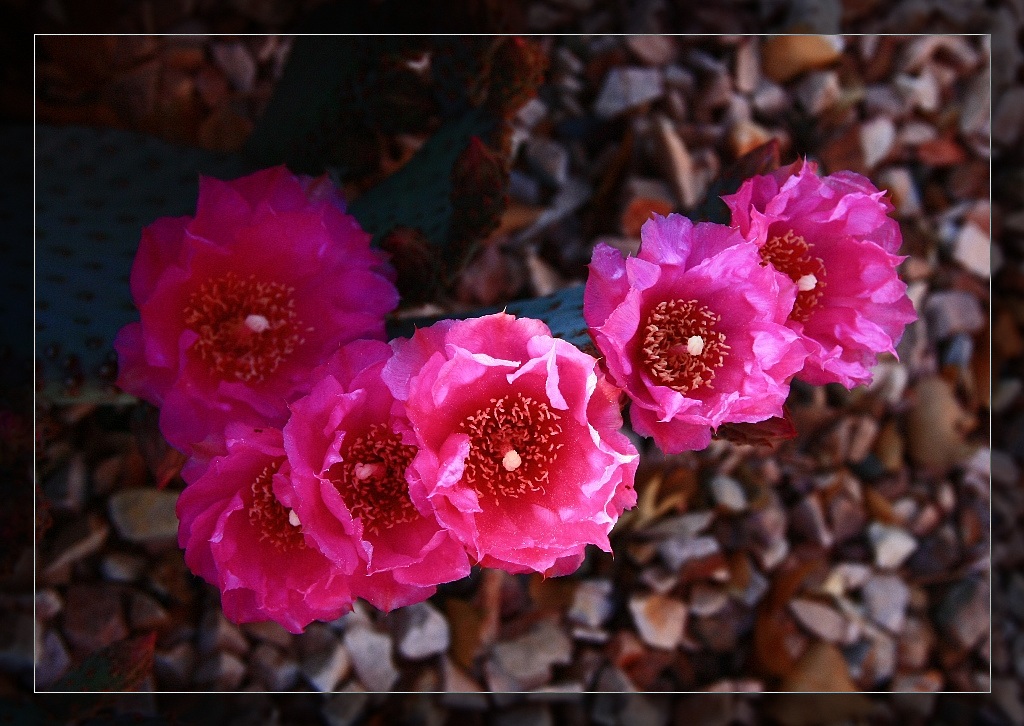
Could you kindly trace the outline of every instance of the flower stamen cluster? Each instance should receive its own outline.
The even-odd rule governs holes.
[[[345,449],[343,460],[329,468],[329,478],[336,486],[352,516],[360,519],[365,533],[378,536],[383,531],[414,521],[420,516],[409,497],[405,471],[415,456],[416,446],[402,444],[401,437],[383,424],[374,425]]]
[[[796,284],[798,292],[789,319],[802,322],[807,320],[825,292],[826,283],[826,272],[823,260],[812,255],[810,246],[803,237],[796,234],[791,230],[787,230],[784,235],[770,237],[760,249],[762,262],[787,275]]]
[[[565,446],[559,440],[563,428],[557,423],[561,417],[546,404],[520,392],[490,399],[489,405],[466,418],[459,426],[459,430],[470,436],[470,450],[465,462],[464,478],[480,494],[498,501],[504,498],[516,498],[528,492],[544,493],[550,472],[556,464],[557,452]]]
[[[216,375],[225,380],[235,379],[247,382],[259,382],[275,372],[305,341],[303,332],[312,332],[313,328],[304,328],[295,309],[295,287],[272,281],[260,281],[253,274],[244,280],[231,271],[222,277],[204,282],[191,296],[184,311],[184,324],[199,335],[191,350]]]
[[[721,320],[721,316],[695,301],[674,299],[657,303],[648,314],[642,350],[642,363],[654,380],[674,390],[684,393],[703,386],[712,387],[716,369],[721,367],[730,348],[723,333],[714,328]]]
[[[269,541],[279,552],[305,548],[305,542],[299,529],[300,523],[294,512],[285,508],[273,494],[272,483],[274,474],[279,470],[282,460],[266,465],[253,481],[251,488],[251,501],[248,506],[248,520],[257,531],[260,542]]]

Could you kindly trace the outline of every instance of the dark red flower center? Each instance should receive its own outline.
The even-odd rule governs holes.
[[[654,306],[648,315],[643,330],[642,362],[654,382],[684,393],[705,386],[710,388],[717,369],[722,366],[730,348],[726,343],[726,336],[715,328],[722,317],[697,301],[674,299],[661,302]]]
[[[221,379],[257,382],[272,374],[304,341],[303,334],[310,329],[304,328],[295,311],[294,288],[279,282],[261,281],[252,275],[244,279],[231,272],[222,277],[206,281],[190,297],[184,312],[184,323],[200,336],[191,349]]]
[[[259,541],[268,541],[278,550],[283,552],[302,549],[306,546],[297,515],[282,504],[274,494],[272,484],[273,477],[284,460],[280,459],[266,466],[251,484],[251,501],[248,508],[249,523],[258,531]]]
[[[552,466],[564,444],[559,441],[562,428],[558,422],[560,417],[548,404],[520,393],[490,399],[489,404],[463,420],[457,430],[470,436],[470,451],[465,463],[463,479],[481,495],[496,503],[503,499],[516,498],[528,492],[545,492]]]
[[[344,460],[332,466],[329,474],[352,516],[361,519],[364,534],[376,535],[383,531],[415,520],[421,516],[409,497],[405,473],[417,450],[415,446],[403,444],[399,435],[383,424],[375,424],[363,435],[356,438],[343,451]]]
[[[826,285],[824,264],[821,258],[812,256],[810,246],[803,237],[796,234],[792,231],[787,231],[784,236],[771,238],[759,249],[763,264],[771,264],[774,268],[790,277],[797,284],[798,290],[795,304],[788,318],[800,322],[806,321],[822,296]]]

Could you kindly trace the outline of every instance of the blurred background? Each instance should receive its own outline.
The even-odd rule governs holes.
[[[519,10],[464,1],[446,31],[532,34],[524,51],[484,67],[494,39],[349,39],[364,61],[338,82],[337,66],[296,85],[294,51],[306,64],[316,44],[294,36],[310,29],[359,33],[435,27],[440,6],[423,2],[399,18],[395,3],[49,3],[10,26],[38,31],[142,34],[37,38],[34,75],[10,63],[1,101],[11,140],[36,123],[37,341],[68,331],[39,330],[65,304],[92,316],[70,326],[78,338],[60,350],[39,346],[35,401],[7,396],[3,460],[14,499],[27,505],[33,415],[37,476],[35,520],[5,512],[5,528],[31,545],[27,521],[36,521],[35,591],[31,547],[9,549],[5,567],[3,685],[14,713],[66,720],[198,717],[200,698],[158,691],[351,691],[345,695],[239,695],[216,701],[222,715],[240,723],[1020,723],[1022,717],[1020,8],[961,2],[727,3],[703,8],[673,2],[600,3],[586,0],[525,3]],[[666,457],[647,447],[637,481],[640,503],[613,532],[615,557],[594,551],[578,574],[553,580],[480,573],[444,588],[429,603],[384,617],[368,608],[297,637],[276,627],[236,626],[223,619],[215,590],[189,574],[174,542],[178,457],[155,428],[155,410],[116,396],[107,340],[73,326],[111,328],[94,298],[76,298],[66,280],[41,280],[64,264],[98,281],[97,250],[134,249],[139,230],[157,215],[188,212],[189,168],[224,172],[287,160],[296,171],[330,172],[354,203],[404,168],[409,177],[417,151],[472,108],[494,117],[472,177],[498,190],[483,218],[460,217],[463,240],[449,239],[463,264],[421,290],[408,275],[402,289],[408,314],[450,314],[569,289],[583,279],[593,243],[636,250],[640,225],[651,212],[715,217],[708,202],[745,153],[776,139],[782,164],[803,156],[867,175],[895,204],[908,260],[900,266],[921,319],[906,331],[898,360],[881,360],[870,389],[796,386],[790,404],[800,436],[776,449],[716,441],[706,452]],[[298,128],[280,99],[305,89],[334,89],[335,105],[325,105],[316,127]],[[39,690],[145,690],[155,692],[89,701],[27,698],[34,676]],[[745,696],[740,691],[902,691],[921,695]],[[732,691],[714,696],[624,696],[589,692]],[[624,37],[621,33],[719,33],[716,37]],[[760,35],[763,32],[865,33],[838,37]],[[385,696],[374,691],[459,691],[433,696]],[[400,250],[420,250],[419,238],[386,240]],[[989,697],[935,693],[993,690]]]

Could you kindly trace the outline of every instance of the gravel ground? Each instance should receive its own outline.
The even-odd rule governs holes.
[[[613,532],[614,557],[595,551],[574,576],[546,580],[487,571],[444,587],[428,603],[383,616],[368,607],[295,637],[276,626],[235,626],[222,618],[216,590],[189,574],[174,541],[179,456],[162,442],[150,407],[38,406],[38,484],[49,506],[37,513],[49,524],[39,544],[34,595],[29,550],[9,570],[3,631],[3,688],[12,699],[31,689],[34,648],[36,686],[48,690],[72,664],[111,643],[155,631],[156,659],[143,688],[153,691],[350,691],[349,695],[233,696],[217,703],[238,722],[510,723],[820,723],[832,721],[1018,723],[1024,721],[1024,579],[1020,574],[1024,409],[1020,395],[1024,288],[1019,137],[1024,106],[1017,39],[1024,11],[906,1],[885,9],[869,1],[820,6],[815,29],[850,32],[981,32],[996,20],[994,36],[795,38],[537,37],[551,60],[545,86],[515,120],[509,213],[460,281],[452,306],[490,304],[548,292],[579,280],[596,239],[635,251],[639,223],[652,210],[692,211],[719,169],[760,142],[779,138],[784,162],[808,154],[830,171],[852,168],[891,192],[905,239],[902,271],[920,315],[899,346],[900,360],[882,360],[868,389],[795,386],[790,406],[801,436],[774,451],[718,441],[702,452],[666,457],[647,444],[637,481],[640,503]],[[116,43],[119,63],[99,70],[86,89],[67,43],[42,43],[38,111],[41,122],[120,125],[213,149],[237,149],[265,104],[291,44],[288,37],[125,40]],[[628,18],[584,2],[532,2],[521,23],[538,33],[577,27],[595,33],[702,29],[732,34],[793,27],[786,9],[708,8],[686,19],[669,3],[642,2]],[[293,18],[253,17],[278,5],[248,2],[241,22],[191,13],[152,27],[199,33],[286,29]],[[195,715],[196,698],[150,693],[102,701],[114,713]],[[762,696],[754,691],[900,691],[900,696]],[[726,691],[712,696],[627,696],[591,692]],[[364,691],[451,692],[398,698]],[[600,121],[600,139],[573,133]],[[991,697],[939,694],[992,691]]]

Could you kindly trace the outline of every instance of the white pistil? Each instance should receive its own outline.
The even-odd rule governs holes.
[[[260,333],[270,328],[270,321],[265,317],[258,314],[250,314],[245,319],[245,324],[253,333]]]
[[[816,287],[818,281],[814,274],[807,274],[800,277],[797,281],[798,290],[804,292],[812,290]]]
[[[290,525],[294,527],[299,527],[301,523],[298,516],[294,510],[289,510],[288,520]]]
[[[695,356],[701,354],[705,346],[705,341],[701,336],[695,335],[687,338],[686,348],[688,353]]]
[[[360,480],[365,480],[377,474],[382,465],[378,464],[372,464],[356,463],[353,468],[353,472],[356,478]]]
[[[520,467],[522,463],[522,459],[518,452],[514,449],[510,449],[504,456],[502,460],[502,465],[505,469],[505,470],[510,472],[514,471]]]

